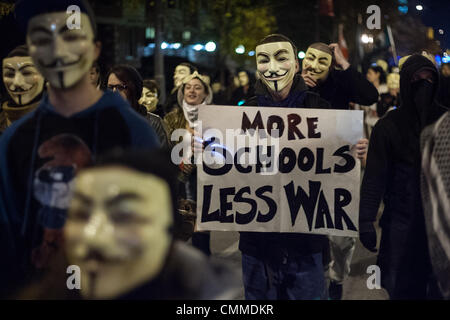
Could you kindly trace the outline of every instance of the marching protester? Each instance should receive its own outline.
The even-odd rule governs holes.
[[[398,108],[400,105],[400,91],[399,93],[400,85],[400,75],[397,73],[390,73],[387,77],[387,83],[388,93],[381,93],[379,102],[377,104],[377,116],[381,118],[389,111]]]
[[[89,70],[100,53],[100,43],[96,41],[96,26],[94,16],[88,2],[81,0],[48,0],[40,1],[22,0],[16,4],[15,11],[17,19],[26,33],[30,56],[36,67],[49,83],[48,92],[37,108],[5,131],[0,140],[0,168],[1,172],[0,191],[0,226],[2,258],[0,262],[0,290],[5,293],[19,285],[25,284],[36,271],[45,267],[54,254],[61,248],[63,227],[70,198],[73,177],[80,168],[87,165],[100,154],[115,148],[158,148],[159,144],[153,130],[142,117],[136,114],[117,93],[99,91],[91,84]],[[80,28],[71,30],[66,29],[67,7],[75,4],[80,8]]]
[[[150,125],[154,130],[157,135],[162,148],[166,150],[170,150],[170,142],[163,120],[157,115],[151,112],[149,112],[147,108],[139,103],[143,90],[143,81],[138,71],[133,67],[129,65],[117,65],[111,69],[107,76],[107,88],[113,91],[117,91],[130,105],[136,112],[145,117]]]
[[[246,299],[319,299],[327,297],[324,293],[325,284],[323,264],[323,253],[328,240],[325,236],[306,234],[274,233],[262,232],[241,232],[240,236],[239,247],[242,253],[242,265],[245,295]],[[299,66],[297,59],[297,49],[290,39],[280,34],[274,34],[266,37],[259,42],[255,50],[257,69],[260,77],[255,86],[255,96],[247,101],[245,105],[250,106],[255,105],[260,106],[298,108],[330,108],[330,105],[317,94],[309,91],[304,79],[298,74]]]
[[[12,50],[3,61],[2,73],[3,77],[3,82],[7,90],[10,99],[6,100],[2,105],[0,113],[0,134],[15,121],[32,111],[36,108],[42,96],[44,89],[44,84],[45,80],[36,68],[31,58],[26,45],[21,45]]]
[[[159,102],[160,93],[160,89],[156,81],[152,79],[144,79],[143,82],[143,88],[142,95],[138,102],[145,107],[146,107],[147,111],[155,114],[162,117],[163,113],[162,106]]]
[[[376,65],[369,67],[366,76],[369,81],[378,91],[379,95],[387,93],[388,89],[386,85],[386,76],[384,71],[382,67]],[[380,115],[377,114],[377,102],[369,106],[362,106],[366,113],[365,118],[365,123],[366,127],[367,137],[370,137],[371,132],[375,124],[379,119]]]
[[[425,128],[421,135],[422,166],[421,179],[421,185],[423,208],[428,240],[428,246],[433,272],[436,282],[436,292],[434,298],[441,298],[450,299],[450,216],[450,171],[447,165],[450,163],[448,146],[450,145],[450,113],[448,110],[436,123]]]
[[[233,91],[231,105],[243,105],[247,99],[253,97],[254,93],[253,83],[250,82],[250,78],[248,72],[244,70],[238,72],[239,86],[239,87]]]
[[[238,296],[240,289],[237,273],[225,264],[217,262],[213,263],[197,250],[186,244],[174,239],[173,229],[177,219],[177,185],[175,168],[165,152],[114,152],[100,158],[95,165],[81,171],[76,178],[73,198],[71,202],[64,231],[65,239],[65,250],[44,279],[18,293],[19,297],[25,299],[98,299],[130,300],[155,299],[161,300],[184,299],[195,300],[234,299]],[[70,291],[65,287],[66,269],[70,265],[78,265],[81,271],[81,290]],[[129,213],[123,213],[123,207],[135,208]]]
[[[332,109],[349,109],[349,103],[373,103],[377,101],[378,95],[374,86],[346,60],[342,52],[337,44],[315,43],[309,46],[302,63],[302,76],[305,82],[312,91],[316,92],[324,99],[330,103]],[[330,254],[331,256],[330,267],[325,266],[325,271],[330,280],[329,287],[329,294],[332,299],[340,300],[342,296],[342,285],[344,280],[348,275],[350,271],[350,265],[353,255],[355,247],[356,239],[352,237],[343,237],[329,236],[330,242]],[[365,150],[367,149],[367,139],[362,139],[358,145],[361,158],[364,161]]]
[[[426,299],[432,273],[420,190],[420,171],[421,167],[420,144],[420,134],[424,127],[436,121],[445,110],[434,101],[439,84],[439,76],[436,68],[430,60],[422,55],[415,54],[406,59],[401,68],[400,75],[401,107],[391,111],[375,125],[370,140],[366,168],[361,186],[360,207],[360,241],[369,251],[376,252],[377,236],[374,224],[381,199],[384,203],[384,209],[380,222],[382,232],[377,264],[382,272],[381,285],[388,291],[390,299]]]
[[[170,112],[175,109],[178,105],[178,91],[180,87],[183,83],[183,79],[187,76],[197,71],[198,71],[196,67],[191,64],[187,62],[183,62],[176,66],[173,77],[173,88],[170,93],[170,94],[166,100],[164,107],[164,115]]]
[[[174,109],[165,116],[164,120],[168,126],[170,135],[177,129],[185,129],[189,131],[193,134],[197,126],[198,114],[200,108],[211,103],[213,95],[212,90],[205,82],[203,77],[196,70],[190,75],[186,76],[179,87],[177,92],[178,104]],[[182,199],[181,203],[184,207],[188,207],[192,210],[191,214],[194,215],[196,211],[197,187],[197,171],[195,165],[187,163],[180,163],[181,173],[179,177],[183,185]],[[211,254],[210,247],[210,232],[195,232],[192,236],[192,244],[203,252],[208,256]]]

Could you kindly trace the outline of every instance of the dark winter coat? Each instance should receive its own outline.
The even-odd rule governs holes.
[[[330,103],[332,109],[338,109],[349,110],[349,102],[357,103],[361,105],[371,105],[378,101],[378,90],[366,79],[364,75],[357,71],[354,67],[350,66],[346,71],[338,70],[332,70],[325,82],[309,90],[317,93],[324,99]]]
[[[380,222],[382,230],[381,241],[377,263],[381,270],[381,279],[382,285],[389,292],[391,299],[419,299],[425,297],[427,284],[431,269],[430,265],[421,199],[420,184],[421,155],[420,150],[420,133],[425,126],[437,120],[444,110],[434,102],[430,104],[415,106],[414,97],[416,92],[411,82],[414,74],[420,70],[430,70],[435,80],[431,90],[434,97],[436,96],[439,76],[436,68],[428,59],[420,55],[413,55],[405,63],[401,71],[400,90],[402,104],[400,108],[389,112],[386,116],[378,121],[374,128],[370,139],[366,169],[361,187],[360,208],[360,233],[371,231],[376,218],[380,202],[383,198],[384,209]]]

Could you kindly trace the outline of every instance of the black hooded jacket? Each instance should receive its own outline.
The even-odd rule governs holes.
[[[363,105],[371,105],[378,101],[378,90],[360,73],[354,67],[350,66],[347,70],[331,70],[329,75],[325,82],[311,89],[310,90],[319,94],[324,99],[330,103],[332,109],[339,109],[348,110],[350,101],[356,103]]]
[[[421,198],[420,185],[421,156],[420,149],[420,133],[423,128],[437,120],[446,110],[435,102],[439,79],[438,72],[434,65],[426,58],[420,55],[412,55],[404,64],[400,74],[400,92],[402,104],[399,109],[391,111],[375,125],[370,139],[366,169],[361,187],[360,208],[360,233],[372,231],[381,199],[385,206],[380,222],[382,233],[378,262],[382,273],[382,284],[388,291],[392,299],[401,298],[421,298],[430,269]],[[432,75],[434,83],[424,80],[412,83],[413,79],[424,70]]]

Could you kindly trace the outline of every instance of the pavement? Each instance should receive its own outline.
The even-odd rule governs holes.
[[[368,289],[367,284],[367,279],[371,276],[367,272],[367,267],[376,264],[376,254],[369,251],[364,248],[358,238],[352,261],[350,274],[343,284],[343,300],[388,300],[388,293],[383,289]],[[239,233],[234,232],[211,231],[211,259],[221,262],[228,263],[233,269],[238,270],[239,275],[242,275],[241,266],[241,254],[238,248]],[[241,294],[238,299],[244,300],[244,291],[242,286]]]

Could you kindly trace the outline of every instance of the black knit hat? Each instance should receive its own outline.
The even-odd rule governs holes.
[[[89,17],[94,35],[95,39],[97,35],[97,28],[93,11],[87,0],[18,0],[15,6],[15,16],[18,23],[22,30],[26,33],[28,28],[28,24],[31,19],[37,15],[56,12],[62,12],[66,13],[68,7],[75,5],[79,7],[81,13],[85,13]]]

